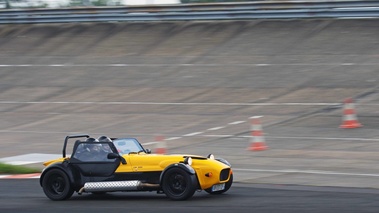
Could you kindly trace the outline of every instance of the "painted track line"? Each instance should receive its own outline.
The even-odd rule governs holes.
[[[174,105],[178,106],[182,105],[184,106],[188,105],[193,106],[341,106],[343,103],[299,103],[301,102],[295,103],[281,103],[277,102],[257,103],[242,103],[244,102],[236,103],[230,103],[224,102],[226,103],[219,102],[211,103],[189,102],[120,102],[114,101],[104,102],[82,101],[73,102],[71,101],[6,101],[2,100],[4,101],[0,101],[0,104],[67,104],[90,105]]]
[[[191,133],[183,135],[183,137],[188,137],[202,134],[203,133],[205,132],[194,132],[192,133]]]
[[[238,172],[258,172],[262,173],[263,172],[270,173],[274,173],[295,174],[309,174],[324,175],[345,176],[352,176],[371,177],[379,177],[379,174],[369,173],[350,173],[331,171],[313,170],[309,170],[287,169],[278,170],[270,169],[249,169],[237,168],[233,168],[233,171]],[[0,175],[0,179],[29,179],[38,178],[40,177],[40,173],[33,173],[31,174],[26,174],[4,175]]]
[[[351,176],[356,176],[375,177],[379,177],[379,174],[361,173],[348,173],[331,171],[313,170],[306,170],[288,169],[280,170],[260,169],[249,169],[237,168],[233,168],[233,171],[253,172],[259,172],[278,173],[284,173],[289,174],[287,173],[298,174],[309,174],[328,175],[332,175]]]
[[[218,126],[220,127],[215,127],[207,129],[207,131],[213,131],[222,129],[226,127],[227,126]]]
[[[197,64],[193,63],[169,63],[171,64],[166,63],[144,64],[120,64],[122,63],[116,64],[76,64],[65,64],[0,64],[0,67],[164,67],[171,66],[194,67],[223,67],[227,66],[236,67],[236,66],[243,67],[255,67],[278,66],[353,66],[357,65],[372,66],[378,66],[379,63],[240,63],[236,64],[232,63]]]

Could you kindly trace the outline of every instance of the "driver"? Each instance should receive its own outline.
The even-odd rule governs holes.
[[[81,152],[79,159],[85,161],[97,161],[101,160],[102,156],[100,152],[101,150],[101,144],[97,144],[93,142],[99,142],[97,139],[93,138],[89,138],[84,142],[88,142],[88,144],[85,144],[85,150],[82,154]]]
[[[102,151],[106,153],[112,153],[112,151],[109,145],[107,144],[102,144]],[[109,137],[105,136],[100,136],[98,139],[99,142],[112,142],[112,141]]]

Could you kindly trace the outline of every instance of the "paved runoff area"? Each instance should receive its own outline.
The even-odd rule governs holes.
[[[147,148],[154,150],[158,144],[166,148],[167,154],[182,153],[201,155],[213,154],[226,159],[233,165],[236,181],[246,183],[279,184],[373,188],[379,188],[379,131],[379,97],[378,93],[379,71],[379,23],[375,20],[351,20],[324,19],[320,20],[268,20],[205,22],[114,23],[23,25],[3,25],[0,32],[0,117],[0,135],[2,139],[0,146],[0,162],[44,168],[41,162],[61,156],[64,137],[73,134],[89,134],[94,137],[105,135],[112,137],[135,137]],[[164,136],[164,141],[155,141],[156,136]],[[1,178],[15,178],[3,174]],[[255,118],[259,118],[258,122],[251,122]]]

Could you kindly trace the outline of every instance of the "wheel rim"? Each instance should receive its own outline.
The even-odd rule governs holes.
[[[170,175],[169,180],[169,187],[170,191],[176,194],[180,194],[184,193],[187,187],[187,183],[184,176],[182,174],[178,173],[174,173]]]
[[[65,178],[59,175],[52,175],[49,179],[49,184],[48,182],[49,187],[49,191],[54,194],[59,195],[63,193],[66,187]]]

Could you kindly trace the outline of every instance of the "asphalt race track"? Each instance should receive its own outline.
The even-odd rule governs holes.
[[[236,184],[226,195],[214,197],[201,192],[188,202],[171,202],[162,195],[143,194],[109,195],[100,198],[91,196],[75,196],[67,202],[52,202],[46,199],[36,179],[20,180],[0,180],[0,212],[8,212],[18,208],[18,212],[42,212],[48,208],[60,213],[73,207],[88,212],[99,212],[103,208],[117,211],[121,208],[132,208],[129,212],[151,212],[151,206],[159,212],[188,212],[209,210],[223,212],[234,210],[245,212],[256,209],[268,212],[378,212],[379,142],[379,99],[378,92],[379,70],[379,21],[372,19],[360,20],[315,20],[204,22],[116,23],[42,25],[1,25],[0,32],[0,160],[9,159],[19,164],[27,163],[40,167],[46,156],[61,154],[64,137],[70,134],[87,133],[95,137],[106,135],[113,137],[135,136],[148,148],[155,149],[155,136],[164,135],[168,153],[214,154],[228,160],[233,165]],[[261,151],[250,151],[251,119],[259,115],[268,149]],[[340,128],[343,118],[343,101],[351,97],[355,102],[357,121],[362,124],[361,128],[346,129]]]
[[[45,197],[38,185],[38,180],[32,179],[26,180],[4,180],[0,181],[1,193],[0,210],[2,213],[25,212],[31,213],[48,212],[64,213],[69,212],[89,212],[93,213],[112,212],[137,212],[142,213],[155,212],[159,213],[172,212],[182,212],[186,213],[195,212],[220,212],[225,213],[233,211],[244,212],[271,212],[290,213],[313,212],[321,212],[330,213],[338,211],[351,213],[362,212],[377,212],[379,205],[379,190],[314,187],[302,187],[273,185],[267,186],[263,185],[241,184],[236,184],[228,193],[221,195],[210,195],[204,192],[195,193],[194,197],[186,201],[172,201],[167,199],[165,195],[147,192],[113,193],[102,195],[83,194],[82,196],[74,195],[70,200],[62,201],[51,201]],[[13,188],[14,184],[18,186],[16,189]]]

